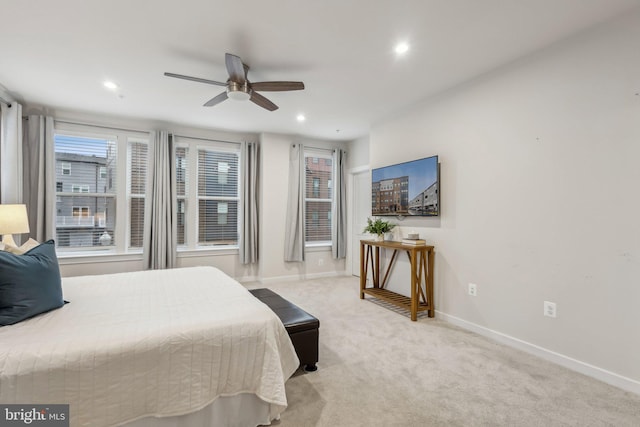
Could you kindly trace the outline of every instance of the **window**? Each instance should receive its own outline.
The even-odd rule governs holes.
[[[59,250],[86,251],[104,250],[108,253],[124,253],[131,249],[142,248],[142,240],[147,167],[147,134],[64,123],[57,123],[54,138],[54,150],[56,193],[55,241]]]
[[[228,182],[229,168],[229,164],[225,162],[218,162],[218,171],[217,175],[218,179],[218,184],[227,184]]]
[[[89,193],[89,185],[74,184],[73,183],[71,187],[73,193]]]
[[[188,147],[182,146],[178,146],[175,151],[176,167],[176,182],[177,204],[177,243],[180,247],[185,245],[185,231],[186,224],[185,217],[188,191],[187,180],[187,163]]]
[[[219,202],[217,208],[217,224],[220,225],[227,225],[228,203],[223,202]]]
[[[307,149],[305,152],[305,222],[306,244],[329,244],[331,241],[331,214],[333,206],[333,197],[332,184],[333,177],[332,156],[331,151]]]
[[[129,248],[137,248],[142,249],[144,241],[145,196],[147,184],[147,175],[148,149],[147,142],[143,140],[130,140],[128,142],[128,166],[129,174],[127,195],[129,204],[129,237],[128,244]]]
[[[85,218],[89,217],[89,207],[80,207],[74,206],[72,209],[72,213],[73,217],[85,217]]]
[[[61,191],[57,193],[56,212],[56,244],[60,247],[70,247],[81,248],[98,246],[100,237],[105,231],[113,236],[115,221],[115,211],[116,193],[105,188],[98,188],[98,178],[100,167],[107,167],[116,168],[117,152],[115,138],[109,137],[100,138],[91,136],[67,135],[57,133],[54,138],[55,162],[61,165],[59,169],[60,176],[56,176],[57,188],[64,189],[66,183],[67,192]],[[95,216],[107,218],[109,226],[100,228],[96,226]]]
[[[239,186],[238,173],[239,153],[227,153],[204,148],[199,148],[198,153],[198,231],[198,245],[202,246],[213,245],[238,245],[238,212]]]
[[[320,179],[316,177],[314,177],[312,178],[313,182],[313,197],[315,198],[319,198],[320,192]]]
[[[235,143],[176,137],[176,145],[175,156],[176,160],[178,243],[181,249],[191,249],[221,247],[234,247],[238,245],[239,233],[239,219],[238,210],[240,198],[240,144]],[[196,185],[189,185],[192,181]]]

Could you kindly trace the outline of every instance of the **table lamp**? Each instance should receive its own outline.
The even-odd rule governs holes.
[[[27,233],[30,231],[27,214],[26,205],[22,204],[0,204],[0,235],[2,235],[2,242],[6,245],[17,246],[12,235],[17,234]]]

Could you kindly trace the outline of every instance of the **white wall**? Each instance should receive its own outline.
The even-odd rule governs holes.
[[[359,206],[363,203],[357,203],[362,199],[363,193],[370,193],[370,185],[365,189],[362,188],[360,179],[370,180],[369,165],[369,135],[349,142],[348,147],[348,168],[349,172],[347,181],[348,185],[347,204],[348,227],[347,234],[347,249],[346,266],[347,274],[359,275],[359,263],[360,259],[359,246],[359,241],[362,237],[362,231],[364,228],[362,224],[361,213],[366,212],[368,217],[371,211],[370,202],[370,197],[366,206]]]
[[[368,167],[369,163],[369,146],[370,142],[368,134],[366,137],[363,137],[350,142],[349,142],[347,147],[348,153],[347,160],[349,170],[358,169],[362,167]]]
[[[315,140],[305,140],[289,135],[262,135],[186,127],[178,124],[118,117],[107,117],[73,111],[59,111],[53,109],[45,111],[57,119],[89,124],[141,130],[168,129],[180,135],[229,141],[259,141],[261,145],[261,160],[260,173],[262,182],[260,192],[260,260],[258,265],[242,265],[239,261],[237,250],[178,252],[178,267],[209,265],[215,266],[238,280],[263,280],[263,281],[344,274],[344,260],[333,260],[329,248],[316,249],[308,252],[306,263],[287,263],[283,262],[284,250],[284,226],[285,222],[288,175],[289,146],[295,141],[319,147],[347,146],[342,142],[334,142]],[[109,257],[101,257],[61,258],[61,274],[66,277],[81,275],[143,270],[142,254],[132,254]],[[42,113],[42,108],[28,110],[29,114]]]
[[[622,386],[640,393],[640,307],[640,201],[637,195],[640,173],[640,14],[636,13],[579,35],[431,99],[373,128],[370,138],[371,168],[437,154],[441,160],[441,217],[437,219],[408,219],[401,223],[401,232],[416,229],[436,247],[435,280],[436,307],[441,317],[508,336],[548,351],[591,366],[591,373],[602,370],[606,381],[619,376]],[[542,316],[544,300],[557,303],[556,319]],[[471,297],[466,293],[469,281],[478,284],[478,297]]]
[[[263,282],[276,280],[344,274],[345,266],[345,260],[333,260],[330,247],[309,249],[305,252],[305,262],[284,262],[284,250],[289,163],[289,149],[294,142],[321,148],[346,147],[346,143],[340,142],[314,140],[297,137],[292,135],[270,134],[261,134],[261,158],[260,177],[261,189],[259,226],[260,230],[260,267],[259,276]]]

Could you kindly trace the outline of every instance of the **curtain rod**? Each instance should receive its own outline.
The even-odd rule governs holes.
[[[144,133],[148,134],[152,132],[152,130],[144,130],[125,128],[118,127],[114,126],[100,125],[90,123],[76,122],[78,121],[62,120],[54,119],[55,122],[68,124],[99,128],[106,129],[124,131],[140,133]]]
[[[169,133],[175,137],[181,138],[185,138],[197,140],[212,142],[216,142],[229,143],[242,145],[242,141],[228,141],[211,138],[201,137],[197,137],[173,133]]]
[[[0,102],[2,102],[8,105],[9,109],[10,108],[12,103],[8,101],[1,97],[0,98]]]
[[[93,124],[67,120],[60,120],[54,119],[54,121],[67,124],[101,128],[105,129],[126,131],[130,132],[145,133],[149,134],[152,132],[158,132],[161,130],[145,130],[125,128],[112,126],[100,125]],[[242,142],[236,141],[228,141],[215,139],[211,138],[197,137],[190,136],[177,134],[172,132],[168,130],[168,133],[174,136],[178,137],[187,138],[205,141],[210,141],[228,143],[242,144]]]

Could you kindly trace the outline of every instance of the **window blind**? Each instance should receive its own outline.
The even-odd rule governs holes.
[[[128,180],[129,216],[129,248],[142,248],[144,243],[145,196],[147,187],[148,151],[148,146],[146,142],[130,140],[128,142],[128,169],[129,173]]]
[[[177,244],[183,247],[186,243],[185,239],[186,225],[187,198],[189,189],[188,186],[188,147],[181,146],[177,146],[175,150],[176,172],[177,215]]]
[[[331,218],[333,195],[332,183],[333,179],[333,167],[331,154],[325,154],[313,152],[305,153],[305,233],[307,242],[331,242]]]
[[[197,179],[198,223],[198,245],[202,246],[221,245],[238,245],[238,213],[239,191],[239,153],[205,148],[198,148]]]

